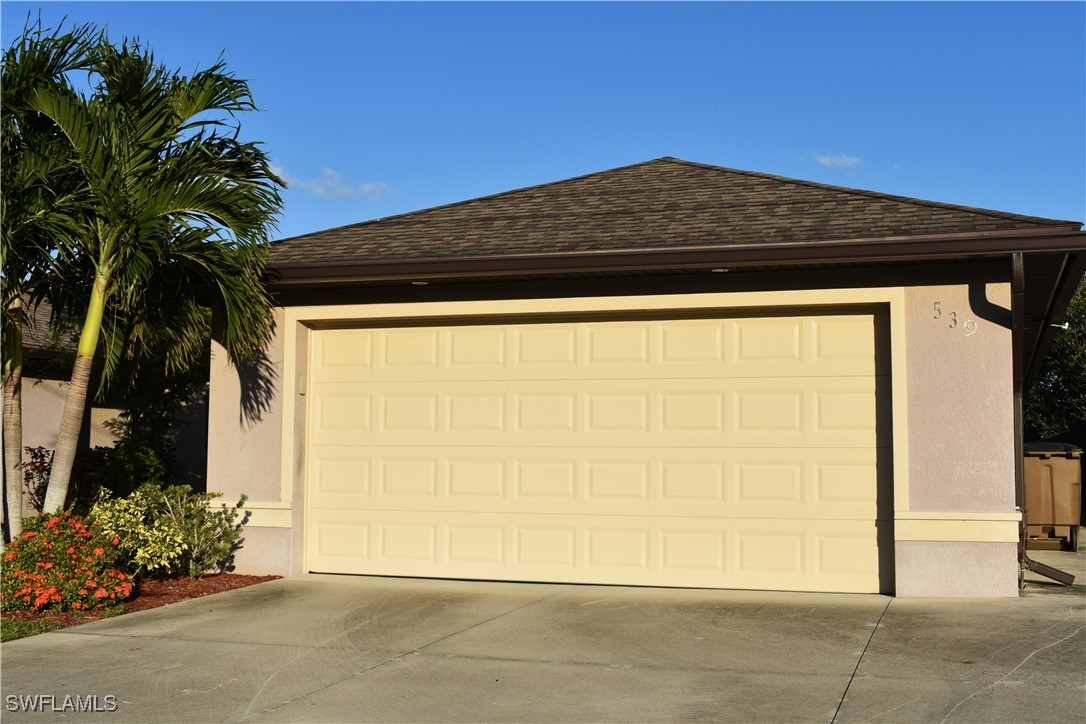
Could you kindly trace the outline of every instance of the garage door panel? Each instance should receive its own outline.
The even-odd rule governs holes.
[[[873,315],[829,315],[816,318],[797,317],[715,320],[696,319],[597,323],[593,322],[496,326],[464,326],[386,329],[322,330],[313,350],[314,382],[471,380],[483,376],[497,380],[564,379],[622,379],[677,373],[689,378],[788,376],[830,374],[873,375]]]
[[[696,380],[683,379],[625,380],[573,380],[560,383],[535,381],[510,382],[490,381],[397,384],[351,383],[313,385],[314,417],[310,440],[317,445],[504,445],[575,446],[579,444],[696,447],[723,445],[760,447],[785,446],[857,447],[874,445],[877,426],[889,424],[888,412],[875,406],[875,389],[881,378],[862,377]]]
[[[351,507],[397,510],[431,510],[439,507],[447,511],[544,513],[562,515],[605,513],[632,515],[775,517],[798,519],[812,517],[870,520],[875,517],[878,483],[877,450],[860,448],[828,450],[815,449],[655,448],[531,448],[519,447],[480,449],[440,446],[422,453],[399,447],[348,448],[322,446],[313,448],[313,505],[328,508]]]
[[[436,512],[380,511],[347,518],[342,511],[314,511],[310,565],[311,571],[448,578],[451,565],[461,577],[503,580],[625,584],[635,582],[674,586],[857,591],[878,590],[877,553],[871,521],[806,520],[798,527],[795,521],[656,517],[648,526],[621,516],[573,516],[559,523],[549,515],[517,514],[461,514],[451,523],[446,514]],[[360,535],[352,549],[350,532]]]
[[[313,571],[537,581],[878,592],[877,495],[889,489],[888,470],[879,470],[878,432],[889,429],[889,406],[878,401],[889,377],[877,375],[874,314],[805,316],[760,314],[747,317],[318,330],[311,337],[307,456],[307,567]]]

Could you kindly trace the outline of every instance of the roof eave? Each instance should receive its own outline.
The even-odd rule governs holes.
[[[699,267],[734,267],[758,265],[781,265],[996,258],[1013,252],[1040,253],[1074,253],[1086,250],[1086,235],[1077,224],[1063,226],[978,232],[749,244],[729,244],[640,249],[627,249],[475,256],[471,257],[397,259],[350,263],[338,262],[269,264],[267,286],[277,288],[358,282],[450,278],[484,278],[493,276],[659,270]]]
[[[1067,255],[1064,259],[1060,275],[1055,281],[1047,305],[1047,312],[1044,318],[1039,321],[1041,328],[1035,337],[1032,349],[1022,350],[1025,360],[1024,367],[1024,384],[1026,392],[1030,389],[1040,374],[1043,363],[1058,328],[1062,328],[1067,310],[1080,282],[1086,273],[1086,249],[1079,249],[1079,253]]]

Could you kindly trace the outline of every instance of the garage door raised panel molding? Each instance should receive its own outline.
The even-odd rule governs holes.
[[[875,394],[884,388],[877,372],[873,313],[677,319],[323,329],[312,331],[309,363],[306,550],[308,570],[320,572],[645,585],[875,592],[880,589],[876,540],[877,425],[889,423]]]

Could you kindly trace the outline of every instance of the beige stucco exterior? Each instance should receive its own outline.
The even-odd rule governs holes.
[[[23,380],[22,400],[23,404],[23,436],[22,440],[24,447],[43,447],[49,449],[55,449],[59,425],[68,389],[68,382],[47,379],[39,380]],[[120,411],[115,409],[91,407],[88,426],[90,446],[111,446],[116,440],[115,436],[104,424],[116,418]]]
[[[290,498],[281,496],[281,478],[283,399],[284,309],[275,309],[275,326],[261,366],[241,371],[231,365],[225,351],[216,343],[212,344],[208,436],[208,490],[219,491],[229,495],[244,493],[254,502],[275,503],[283,509],[289,508]],[[252,383],[258,372],[263,375],[263,396]],[[253,525],[261,524],[262,515],[254,513]]]
[[[889,424],[879,427],[880,446],[892,452],[878,464],[893,490],[881,504],[893,522],[893,552],[879,550],[880,574],[890,577],[882,589],[904,595],[1015,595],[1018,569],[1013,554],[1019,516],[1014,507],[1012,399],[1008,284],[961,284],[936,286],[536,299],[302,306],[278,308],[276,331],[267,352],[270,381],[265,409],[259,416],[243,415],[240,376],[217,347],[213,349],[207,487],[230,496],[248,493],[252,514],[246,546],[237,555],[238,570],[261,573],[297,574],[306,571],[305,547],[309,330],[319,326],[380,325],[383,320],[461,317],[480,322],[499,316],[504,323],[519,316],[561,315],[565,319],[602,312],[730,310],[781,310],[873,308],[884,314],[889,392]],[[960,583],[946,583],[953,576],[962,576]]]
[[[986,312],[973,308],[966,285],[907,287],[908,391],[910,451],[909,511],[1010,512],[1015,508],[1014,485],[1011,329],[979,316]],[[996,307],[1010,310],[1009,284],[977,285],[984,289],[983,300]],[[974,322],[977,330],[969,335],[965,325]]]

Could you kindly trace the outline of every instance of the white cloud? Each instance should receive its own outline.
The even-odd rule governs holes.
[[[345,182],[341,173],[334,169],[325,167],[321,169],[321,177],[313,179],[302,179],[294,177],[287,172],[283,167],[273,166],[272,171],[279,176],[291,187],[303,189],[321,198],[360,198],[366,201],[373,202],[377,201],[384,197],[390,189],[385,182],[370,182],[356,185],[352,185]]]
[[[816,161],[823,166],[837,168],[856,168],[862,163],[862,159],[858,157],[843,153],[833,154],[822,154],[814,153],[813,156]]]

